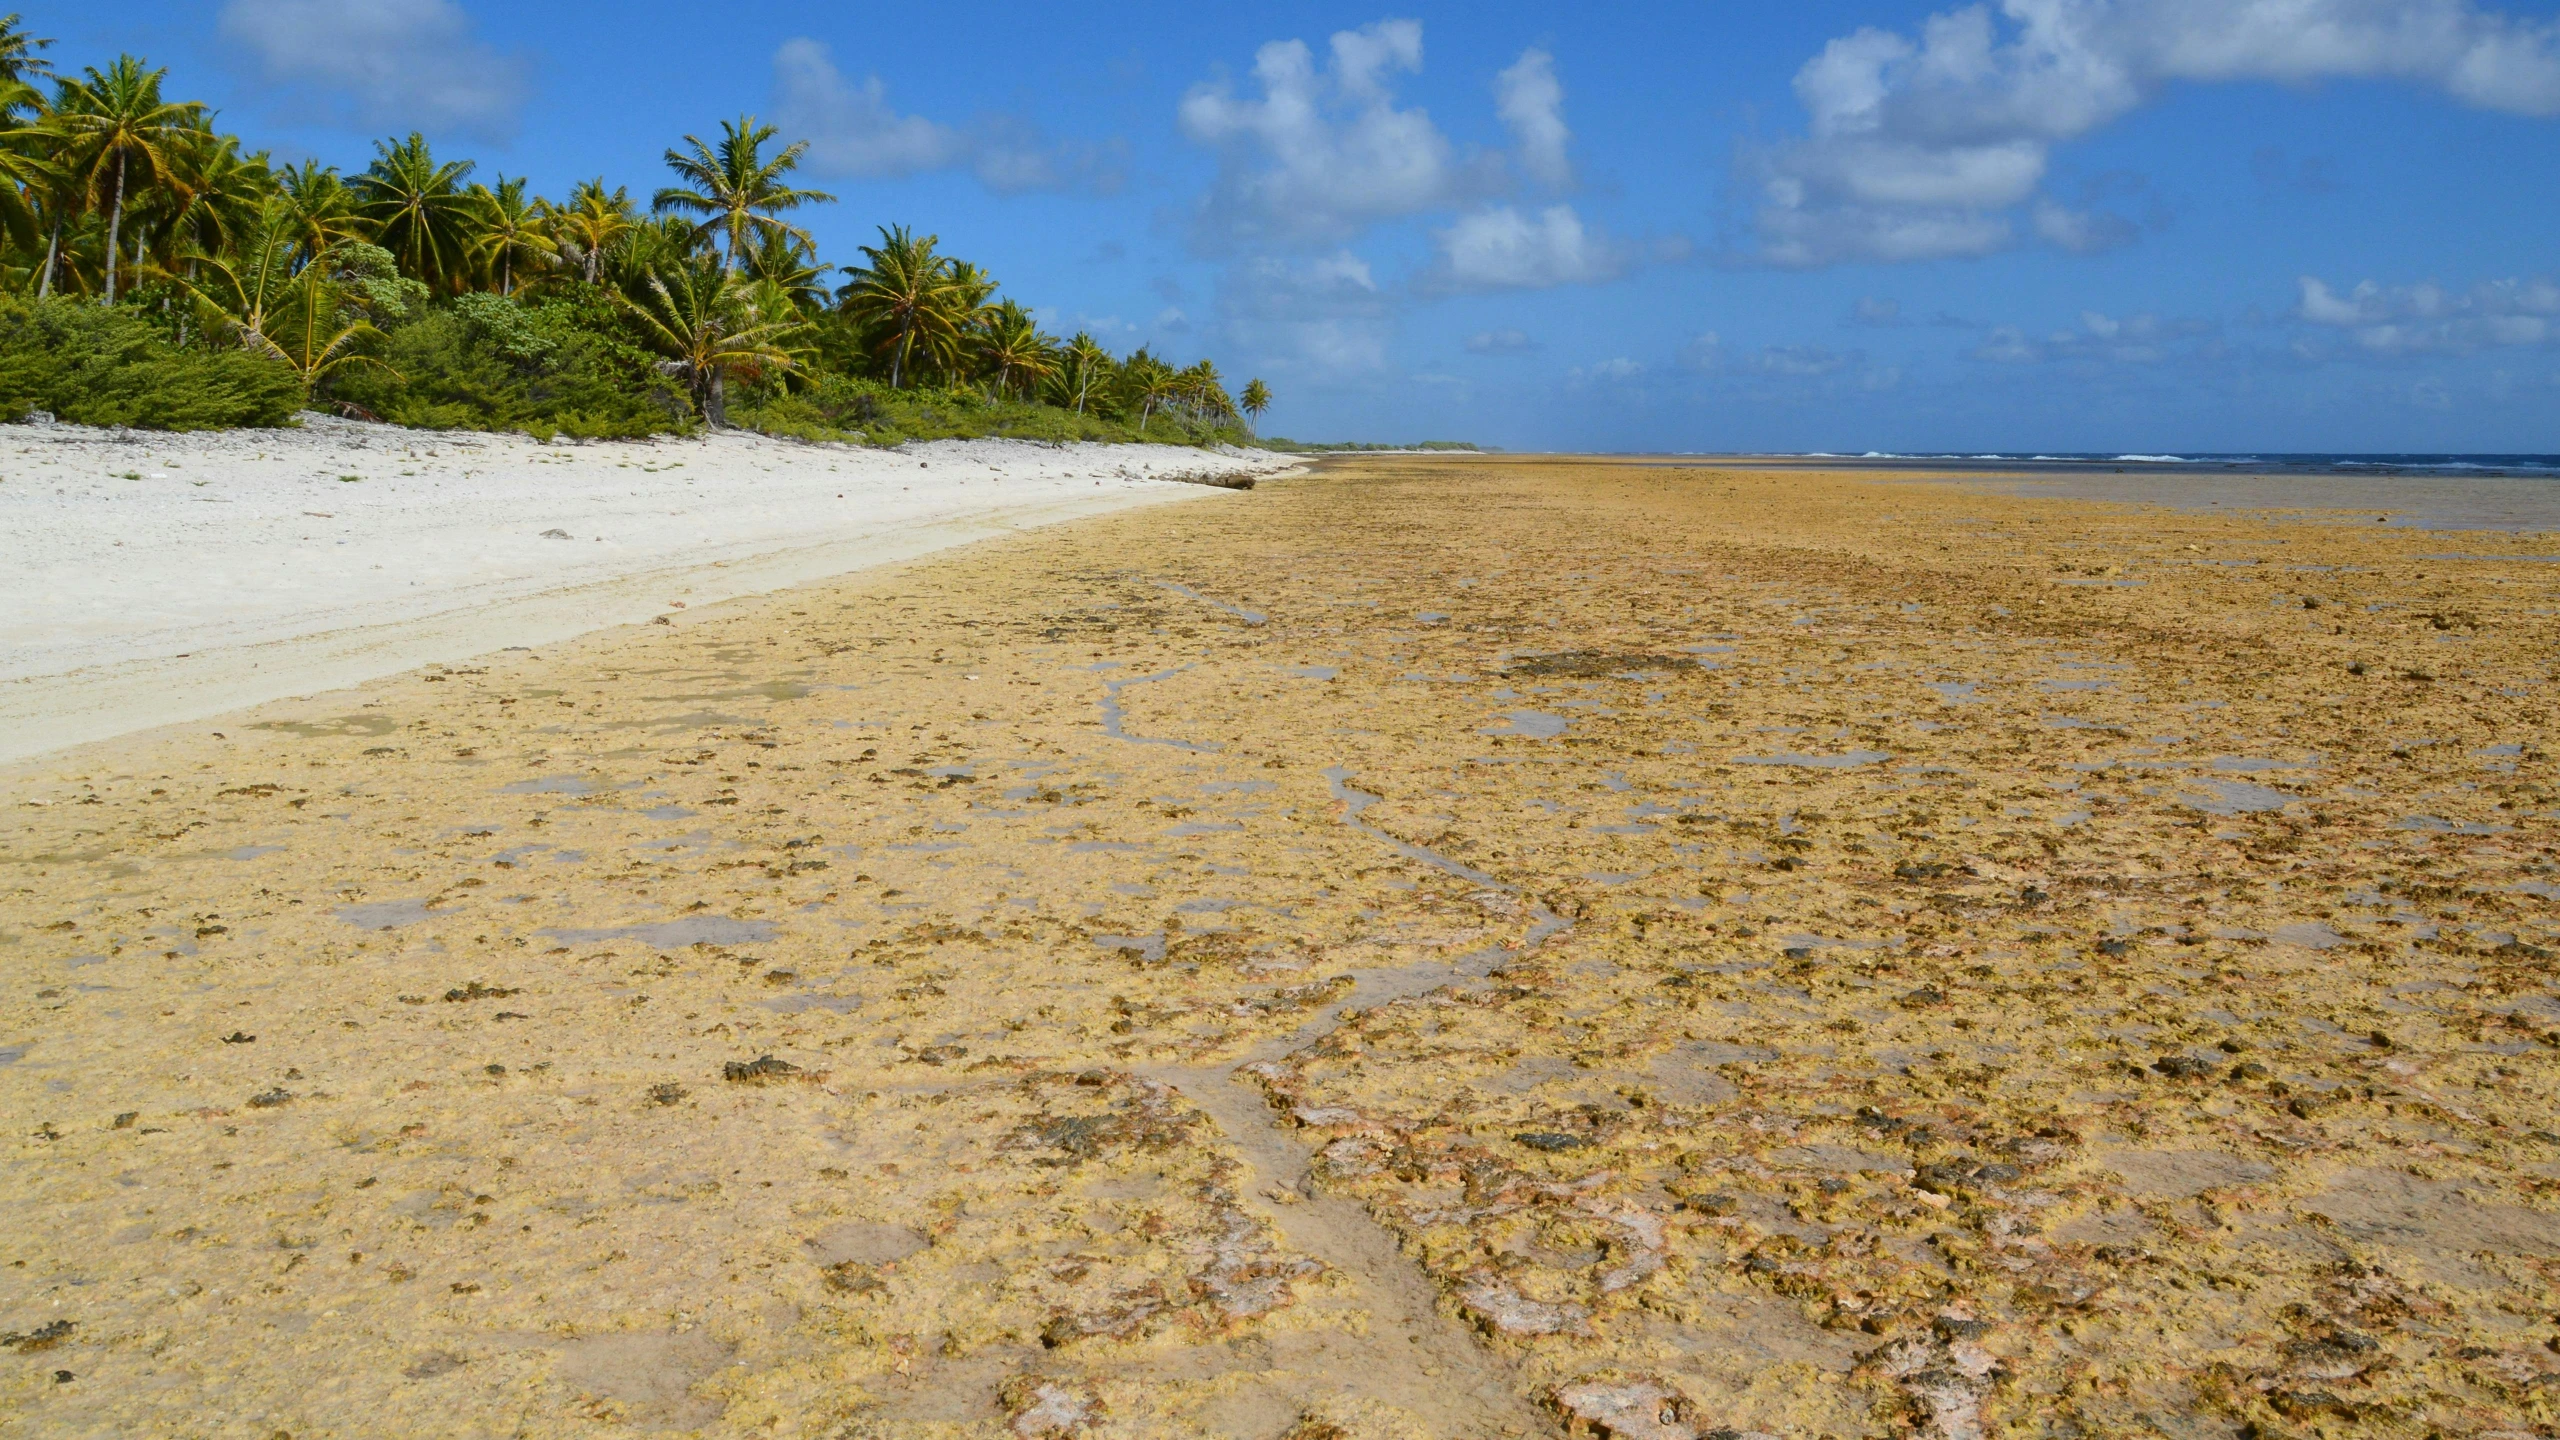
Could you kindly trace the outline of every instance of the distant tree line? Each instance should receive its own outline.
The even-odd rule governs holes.
[[[733,423],[818,439],[1011,433],[1046,438],[1244,439],[1272,397],[1258,378],[1233,395],[1208,359],[1182,367],[1145,349],[1118,356],[1086,332],[1060,340],[983,270],[902,225],[885,225],[854,266],[825,264],[795,216],[835,197],[791,183],[805,148],[748,115],[665,152],[671,182],[642,200],[598,177],[555,199],[531,194],[521,177],[478,181],[473,161],[440,159],[420,133],[376,143],[373,163],[353,176],[313,161],[284,166],[214,127],[205,105],[164,96],[165,73],[130,55],[72,74],[55,72],[18,14],[0,18],[0,414],[184,427],[277,422],[303,406],[415,425],[615,436]]]

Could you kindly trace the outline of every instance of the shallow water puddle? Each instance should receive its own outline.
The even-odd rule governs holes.
[[[1125,728],[1126,713],[1120,697],[1125,688],[1167,680],[1192,668],[1184,666],[1152,674],[1106,682],[1104,695],[1100,702],[1103,734],[1131,744],[1160,746],[1200,753],[1215,754],[1219,747],[1170,738],[1132,735]]]
[[[662,922],[607,928],[545,928],[535,933],[571,944],[590,944],[633,939],[660,949],[678,949],[698,943],[733,945],[759,943],[774,938],[779,929],[773,922],[714,916],[697,916]]]
[[[2401,817],[2390,822],[2390,830],[2474,836],[2485,836],[2508,833],[2512,827],[2480,822],[2452,822],[2435,816],[2422,814]]]
[[[581,776],[564,774],[526,779],[498,787],[498,793],[513,794],[562,794],[574,796],[594,793],[598,787],[595,783]]]
[[[1158,581],[1159,587],[1232,615],[1252,626],[1266,625],[1269,617],[1265,613],[1249,609],[1203,594],[1187,585],[1168,581]]]
[[[1553,739],[1564,735],[1571,723],[1568,718],[1534,710],[1510,711],[1503,725],[1480,729],[1481,734],[1539,739]]]
[[[353,904],[337,907],[334,912],[337,917],[361,928],[372,930],[389,930],[419,923],[446,912],[430,910],[426,899],[410,899]]]
[[[2181,794],[2178,803],[2205,813],[2221,816],[2277,812],[2292,804],[2303,803],[2308,797],[2247,782],[2203,778],[2190,782],[2204,789],[2204,794]]]

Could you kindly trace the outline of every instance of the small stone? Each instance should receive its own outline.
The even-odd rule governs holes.
[[[723,1068],[723,1079],[736,1083],[760,1083],[785,1078],[802,1073],[800,1067],[767,1054],[748,1062],[727,1062]]]

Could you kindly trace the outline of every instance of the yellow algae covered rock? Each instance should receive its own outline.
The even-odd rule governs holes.
[[[32,1433],[371,1434],[396,1414],[420,1433],[1183,1437],[2536,1434],[2560,1424],[2560,1023],[2553,572],[2530,539],[2004,496],[1946,485],[1712,465],[1401,457],[1078,526],[20,766],[0,798],[0,1100],[14,1120],[0,1179],[0,1408]]]

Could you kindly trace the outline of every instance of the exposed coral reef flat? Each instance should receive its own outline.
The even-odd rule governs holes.
[[[0,779],[1,1414],[25,1433],[1323,1437],[1836,1435],[2540,1435],[2560,1424],[2560,998],[2554,998],[2553,588],[2548,536],[2426,533],[2354,517],[2147,510],[1847,476],[1564,460],[1395,457],[1072,526],[21,765]]]

